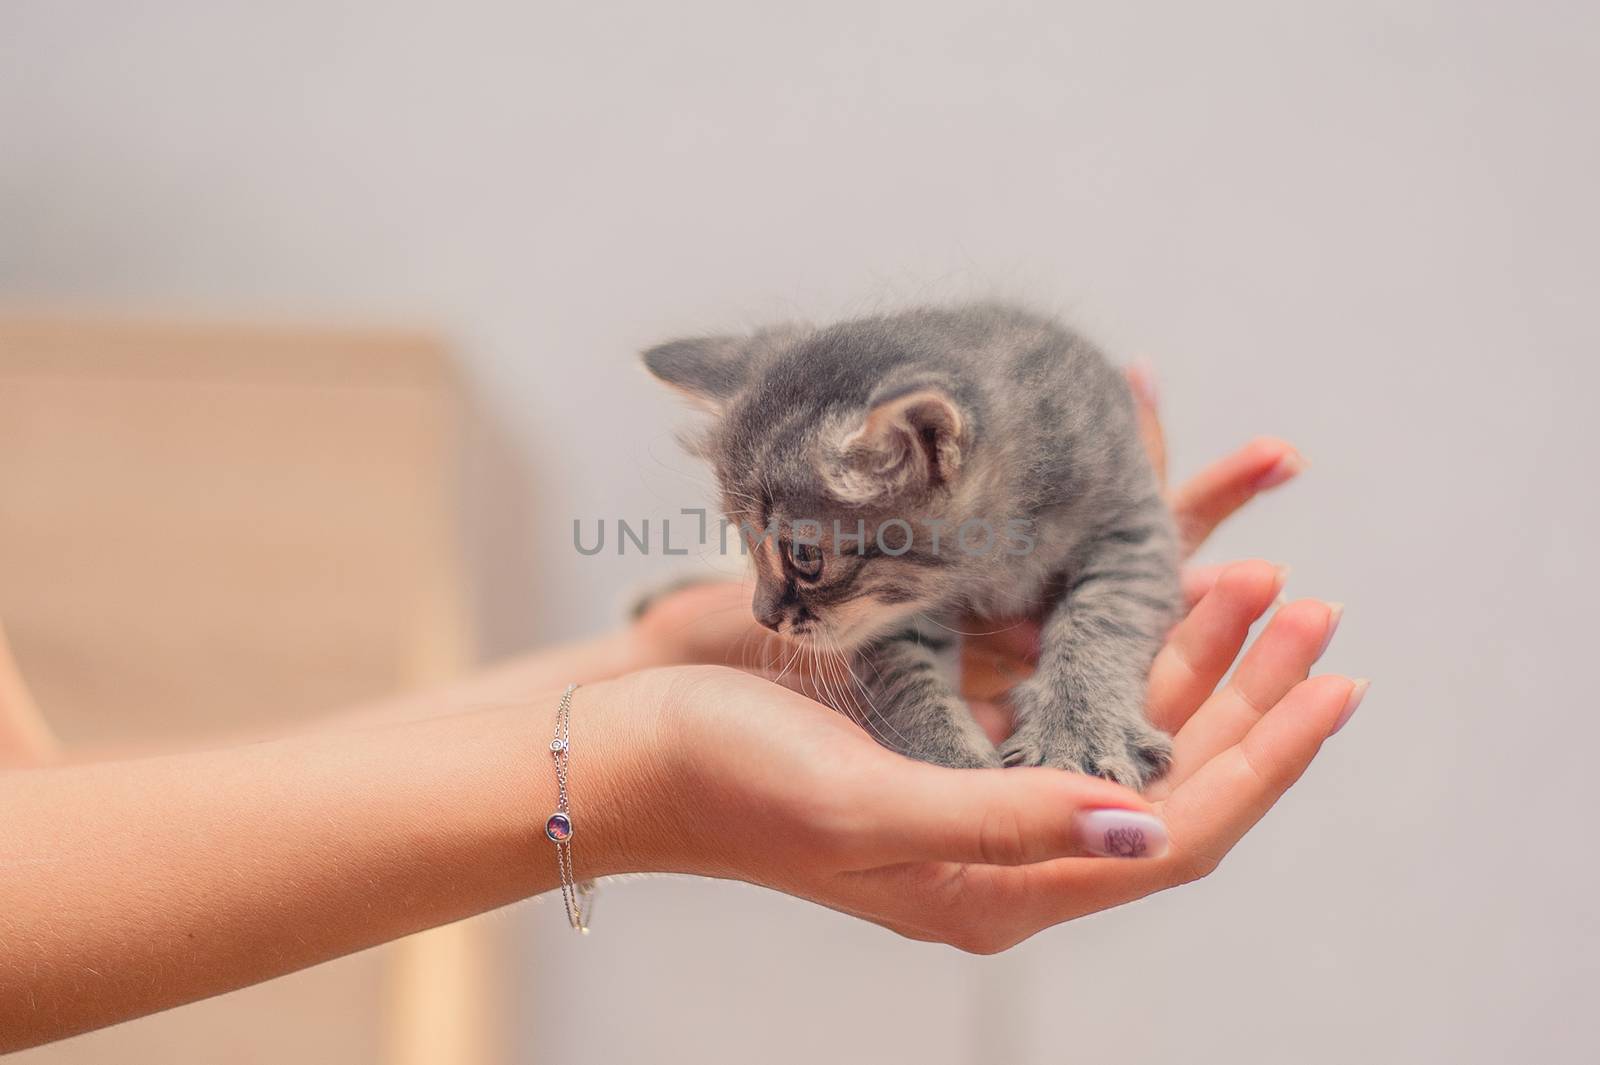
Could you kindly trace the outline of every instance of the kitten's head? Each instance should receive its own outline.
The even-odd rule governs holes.
[[[675,341],[644,352],[648,370],[712,415],[705,432],[689,441],[690,449],[709,460],[717,474],[727,515],[749,545],[759,582],[752,606],[757,621],[777,632],[847,648],[882,633],[911,614],[946,601],[964,560],[951,550],[956,528],[948,524],[936,551],[932,529],[948,522],[975,444],[975,407],[952,374],[928,367],[890,333],[855,323],[818,332],[784,327],[744,337],[708,337]]]

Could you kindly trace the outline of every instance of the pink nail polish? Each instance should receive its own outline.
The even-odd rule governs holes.
[[[1371,683],[1369,679],[1362,678],[1356,682],[1329,736],[1336,734],[1346,725],[1361,703]]]
[[[1306,468],[1306,462],[1297,452],[1291,452],[1281,458],[1264,474],[1256,481],[1255,488],[1260,492],[1280,486],[1300,473]]]
[[[1117,808],[1107,808],[1079,812],[1073,817],[1074,829],[1084,850],[1094,855],[1123,858],[1159,858],[1168,851],[1168,836],[1163,822],[1155,816],[1137,811]]]
[[[1318,659],[1326,652],[1338,628],[1345,609],[1345,604],[1341,602],[1332,602],[1327,604],[1330,614],[1326,634],[1317,654]]]

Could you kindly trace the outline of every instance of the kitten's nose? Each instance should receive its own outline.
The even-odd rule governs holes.
[[[757,621],[765,627],[775,632],[779,631],[785,616],[782,601],[782,596],[762,585],[757,590],[752,603],[752,611]]]

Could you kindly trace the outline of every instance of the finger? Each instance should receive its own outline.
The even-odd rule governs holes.
[[[1306,461],[1293,446],[1282,440],[1263,437],[1252,441],[1235,453],[1205,468],[1171,493],[1171,504],[1180,529],[1185,555],[1191,554],[1219,524],[1260,492],[1277,487],[1291,479],[1305,468]]]
[[[1302,774],[1326,739],[1352,714],[1367,691],[1368,681],[1354,681],[1341,676],[1324,676],[1298,683],[1248,730],[1240,742],[1218,753],[1172,793],[1163,810],[1181,851],[1171,859],[1184,865],[1184,880],[1206,875]]]
[[[1159,418],[1158,394],[1152,367],[1146,361],[1141,360],[1127,367],[1125,374],[1133,396],[1140,438],[1150,461],[1164,490],[1167,477],[1167,459],[1164,435]]]
[[[1223,563],[1200,566],[1185,566],[1181,573],[1181,584],[1186,606],[1192,609],[1210,590],[1226,567]]]
[[[1153,862],[1055,861],[1013,868],[969,869],[965,875],[972,908],[990,913],[1005,912],[1013,916],[1013,942],[1043,928],[1131,901],[1180,882],[1206,875],[1238,840],[1302,774],[1324,740],[1344,724],[1364,696],[1368,683],[1331,675],[1301,682],[1276,704],[1238,744],[1217,755],[1161,805],[1161,815],[1169,828],[1171,848],[1165,858]]]
[[[968,951],[987,954],[1006,949],[1046,927],[1128,902],[1170,885],[1174,879],[1174,856],[1169,847],[1162,857],[1144,855],[1145,860],[1072,856],[1026,864],[985,864],[951,861],[908,862],[843,874],[835,883],[844,907],[910,937],[947,943]]]
[[[1282,588],[1286,570],[1261,560],[1237,562],[1225,567],[1211,590],[1172,632],[1151,666],[1147,702],[1150,720],[1166,732],[1177,732],[1215,690],[1243,645],[1252,624],[1265,613]]]
[[[751,591],[742,581],[688,579],[653,591],[639,599],[633,607],[633,617],[642,653],[662,664],[694,664],[733,665],[740,659],[756,660],[773,657],[775,634],[757,625],[750,609]]]
[[[928,942],[940,942],[978,953],[993,953],[1023,938],[1010,932],[1009,915],[988,909],[996,893],[993,884],[1041,866],[994,866],[936,861],[904,863],[843,873],[831,879],[824,902],[829,907],[868,920],[907,938]]]
[[[880,773],[853,796],[850,805],[859,814],[852,835],[863,868],[922,861],[945,861],[1010,866],[1062,857],[1124,853],[1131,857],[1158,856],[1166,850],[1166,831],[1146,800],[1133,791],[1100,778],[1041,767],[971,771],[901,760],[897,771]]]
[[[1167,861],[1087,861],[1081,857],[1023,865],[986,865],[956,862],[914,862],[848,873],[835,881],[838,897],[828,903],[879,924],[909,938],[948,944],[972,953],[990,954],[1005,950],[1046,927],[1138,896],[1109,897],[1112,883],[1119,887],[1123,879],[1111,874],[1096,881],[1084,876],[1090,871],[1145,870],[1153,890],[1166,882]]]
[[[1154,798],[1164,797],[1218,753],[1239,742],[1268,709],[1276,704],[1295,685],[1305,678],[1330,641],[1343,611],[1340,605],[1302,599],[1280,609],[1242,659],[1233,677],[1195,712],[1174,738],[1172,763],[1167,774],[1150,792]]]

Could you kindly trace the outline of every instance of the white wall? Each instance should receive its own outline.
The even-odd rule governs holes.
[[[1595,873],[1587,776],[1599,730],[1593,705],[1595,495],[1590,410],[1596,383],[1600,24],[1592,5],[1441,3],[886,4],[69,4],[14,1],[0,8],[0,296],[129,306],[436,322],[455,333],[505,453],[479,470],[474,516],[489,642],[496,650],[596,628],[661,560],[577,559],[568,547],[572,517],[640,515],[694,501],[697,482],[668,439],[676,414],[633,365],[636,348],[674,332],[971,292],[1029,295],[1072,314],[1121,354],[1147,353],[1163,376],[1180,473],[1261,431],[1290,436],[1314,461],[1310,474],[1218,538],[1215,557],[1260,554],[1294,563],[1290,592],[1349,601],[1328,667],[1376,678],[1367,706],[1275,813],[1206,884],[1048,933],[1002,958],[969,959],[738,886],[656,880],[613,886],[590,938],[569,942],[548,905],[506,922],[537,943],[519,1022],[527,1062],[1116,1061],[1280,1062],[1585,1060],[1596,1036]]]

